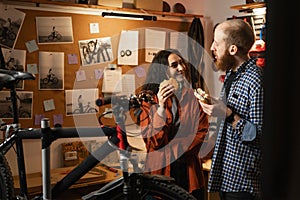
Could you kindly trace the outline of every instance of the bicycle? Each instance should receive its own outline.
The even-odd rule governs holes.
[[[22,118],[30,118],[31,116],[30,112],[26,110],[24,110],[24,109],[21,105],[19,108],[19,117]],[[13,116],[12,112],[12,108],[9,104],[8,109],[9,110],[0,116],[2,118],[12,118]]]
[[[91,106],[91,102],[88,102],[88,104],[83,106],[83,111],[80,110],[80,108],[76,108],[73,113],[74,114],[90,113],[96,113],[98,112],[97,109]]]
[[[2,40],[7,40],[5,39],[11,40],[15,40],[16,38],[16,32],[15,34],[11,27],[6,30],[2,30],[5,31],[6,31],[6,35],[3,39],[2,37]]]
[[[62,35],[57,31],[55,31],[51,32],[48,36],[48,40],[52,41],[55,40],[61,40],[62,39]]]
[[[57,84],[59,80],[58,79],[53,73],[51,76],[50,74],[50,79],[48,76],[42,79],[42,83],[46,85],[50,84],[55,85]]]
[[[85,200],[127,199],[140,200],[147,199],[182,200],[180,199],[191,200],[195,199],[192,195],[182,188],[175,184],[173,178],[160,175],[152,175],[143,173],[139,165],[137,156],[133,151],[127,140],[126,129],[124,121],[126,112],[124,108],[130,108],[137,109],[137,115],[142,101],[152,101],[146,93],[139,96],[131,96],[130,98],[120,97],[118,102],[113,107],[113,111],[115,118],[116,126],[111,127],[101,125],[101,130],[99,127],[93,128],[82,128],[74,127],[66,128],[58,127],[50,128],[49,124],[49,119],[43,119],[41,123],[41,128],[19,128],[18,110],[16,104],[16,82],[23,80],[34,80],[35,76],[26,72],[14,72],[6,70],[0,70],[0,89],[6,88],[10,89],[13,112],[13,123],[9,125],[2,125],[6,130],[5,139],[0,145],[0,199],[4,200],[19,199],[28,199],[28,193],[22,139],[42,139],[42,153],[43,187],[42,196],[35,197],[34,199],[47,199],[56,198],[92,169],[109,154],[117,150],[120,152],[120,165],[122,172],[122,177],[107,184],[101,188],[82,197]],[[50,182],[49,155],[49,148],[52,142],[60,138],[66,138],[87,137],[99,137],[99,131],[109,139],[66,175],[51,188]],[[5,156],[8,150],[15,145],[16,149],[20,186],[20,194],[16,195],[14,189],[13,177],[8,163]],[[101,101],[96,104],[101,105],[111,102],[109,101]],[[133,171],[129,172],[129,164],[131,163]],[[103,116],[107,113],[102,113]]]

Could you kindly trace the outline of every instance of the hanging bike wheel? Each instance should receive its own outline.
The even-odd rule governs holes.
[[[5,157],[5,156],[0,153],[0,199],[3,200],[10,200],[15,198],[14,187],[14,185],[12,173],[8,163]]]

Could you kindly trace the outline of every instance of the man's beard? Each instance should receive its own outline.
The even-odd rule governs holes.
[[[215,61],[215,63],[218,69],[222,71],[227,71],[231,69],[237,65],[237,61],[235,60],[233,55],[229,55],[231,54],[227,51],[225,51],[225,54],[221,57]]]

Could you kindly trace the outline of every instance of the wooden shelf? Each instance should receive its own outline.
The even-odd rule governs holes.
[[[240,5],[231,6],[230,8],[233,9],[242,11],[240,10],[251,10],[257,8],[261,8],[266,7],[266,6],[265,2],[259,2],[257,3],[252,3]]]
[[[204,15],[196,14],[188,14],[180,13],[168,12],[156,11],[140,9],[123,8],[113,7],[103,6],[99,5],[83,4],[78,4],[66,2],[59,1],[39,0],[19,0],[17,1],[9,0],[4,1],[8,3],[10,2],[13,4],[18,4],[18,2],[28,3],[32,3],[36,5],[37,7],[41,4],[47,5],[68,6],[82,8],[88,8],[106,10],[120,12],[125,12],[142,14],[149,15],[155,15],[164,17],[166,16],[173,17],[192,18],[196,17],[198,18],[202,18],[203,16]]]

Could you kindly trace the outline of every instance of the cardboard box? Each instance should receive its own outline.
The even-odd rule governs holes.
[[[163,9],[163,1],[161,0],[134,0],[134,4],[137,9],[151,10],[158,11],[162,11]]]
[[[97,4],[99,5],[113,7],[117,7],[122,8],[123,4],[123,0],[98,0],[98,3]]]

